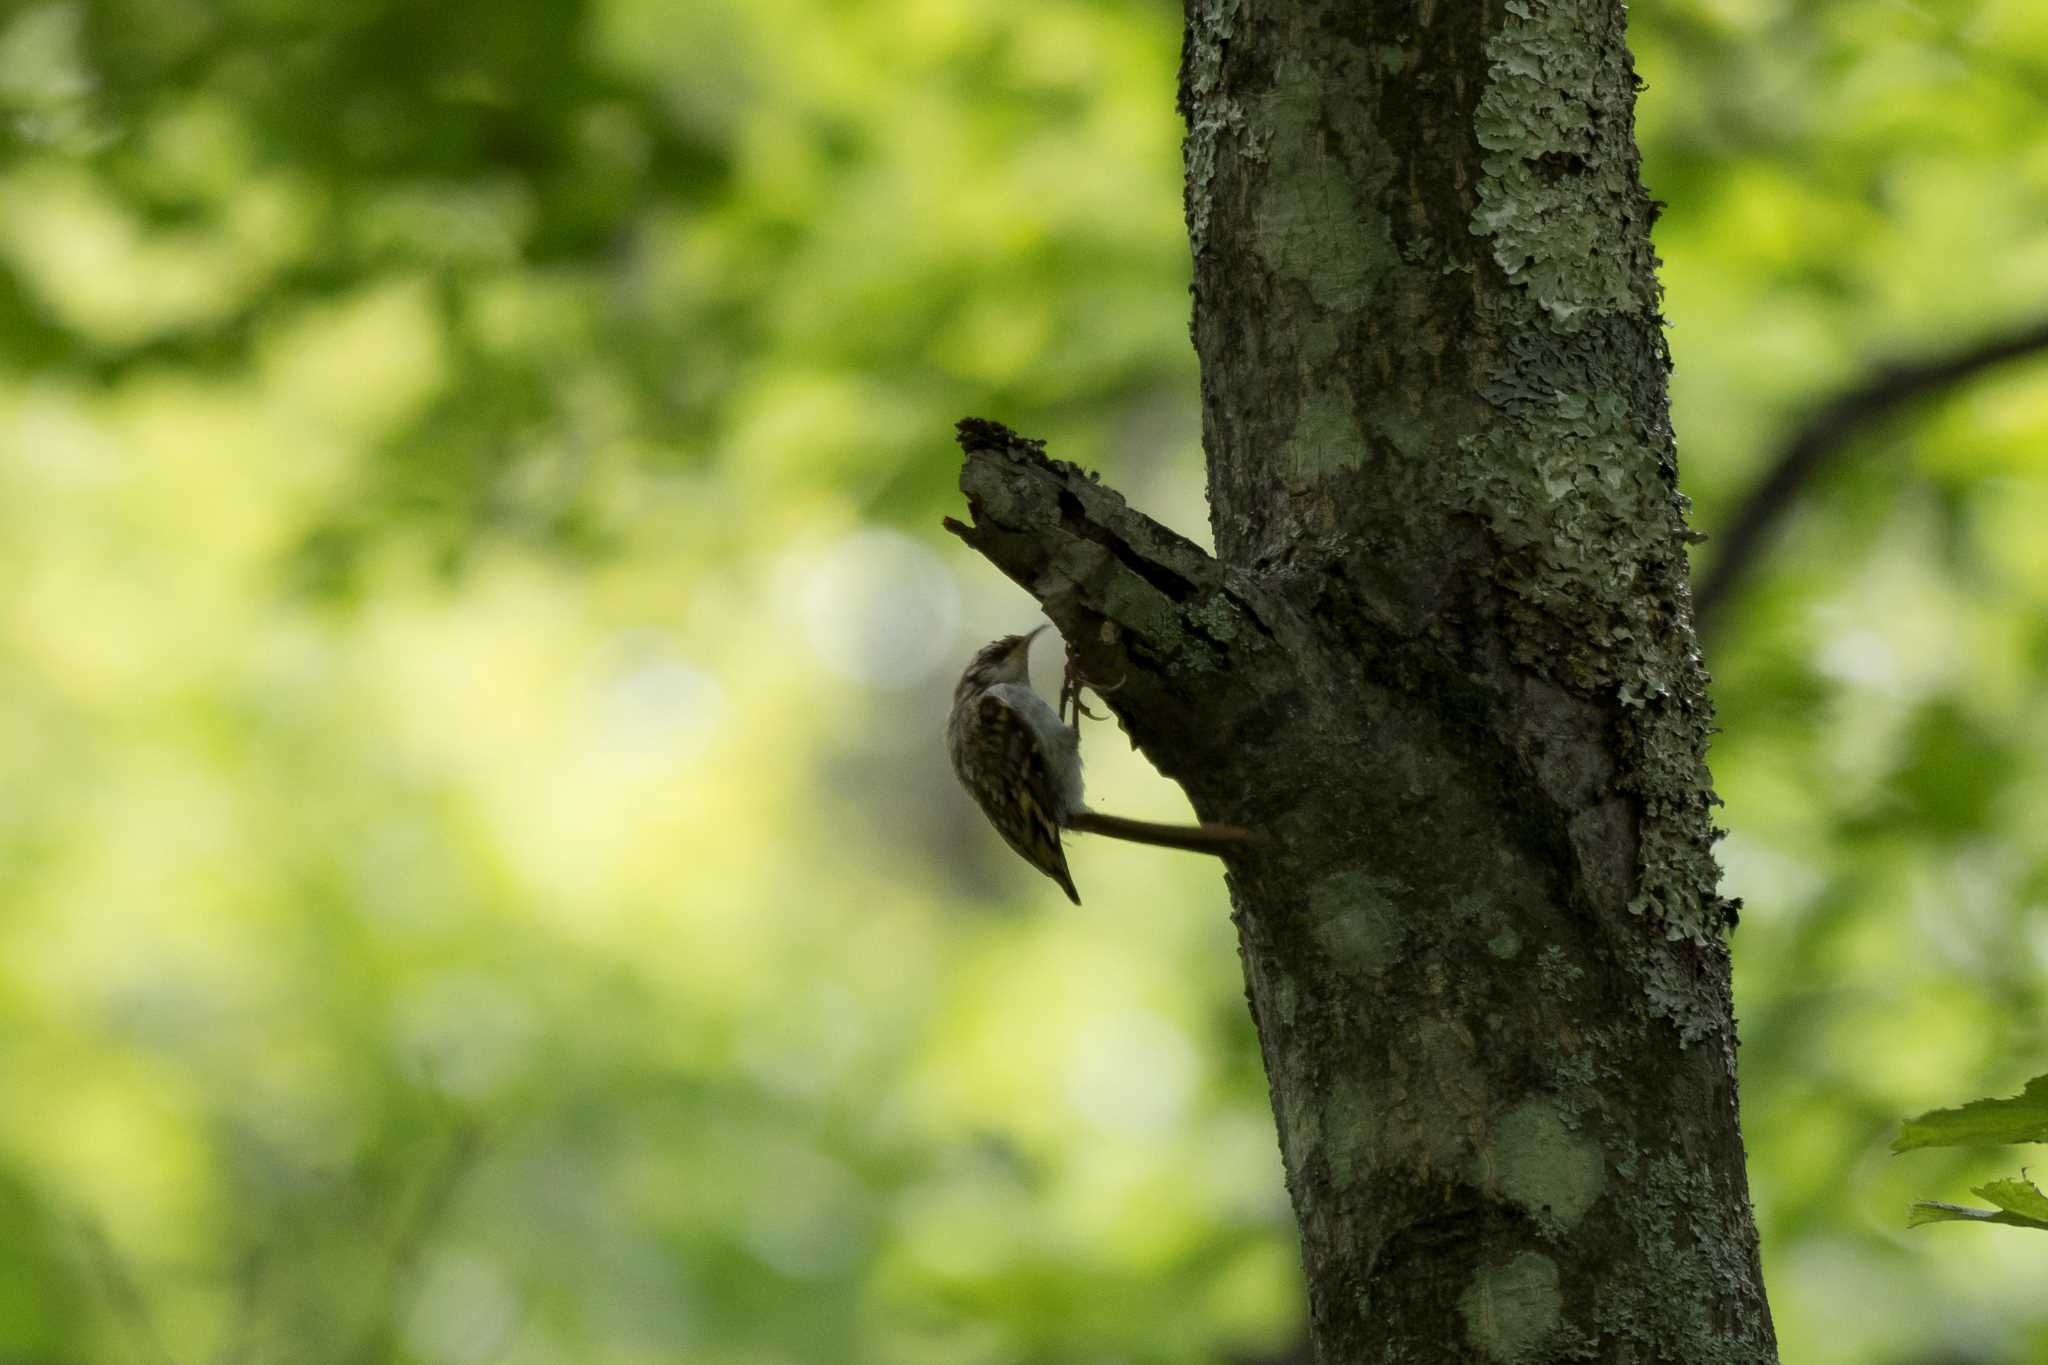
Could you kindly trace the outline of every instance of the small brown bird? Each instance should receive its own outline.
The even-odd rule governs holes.
[[[959,778],[1008,845],[1058,884],[1075,904],[1080,904],[1063,852],[1061,830],[1096,833],[1140,843],[1220,855],[1253,842],[1248,831],[1225,824],[1162,824],[1099,814],[1084,805],[1077,718],[1072,727],[1031,688],[1028,670],[1029,642],[1047,626],[1026,634],[1005,636],[979,649],[958,684],[948,725],[948,747]]]

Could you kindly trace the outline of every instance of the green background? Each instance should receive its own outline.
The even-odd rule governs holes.
[[[1083,910],[1008,854],[954,788],[938,739],[953,675],[975,644],[1036,621],[1026,598],[936,529],[956,503],[953,419],[998,417],[1094,467],[1152,513],[1205,540],[1174,93],[1179,12],[1158,0],[324,0],[55,0],[0,15],[0,1362],[670,1362],[1224,1362],[1284,1353],[1302,1331],[1298,1259],[1222,889],[1209,862],[1082,840],[1071,855]],[[1902,1230],[1909,1197],[1960,1198],[2009,1154],[1885,1153],[1902,1115],[2010,1089],[2047,1066],[2048,363],[2009,366],[1870,434],[1812,491],[1711,636],[1729,891],[1747,901],[1736,943],[1745,1121],[1768,1280],[1788,1362],[2048,1361],[2048,1238],[2000,1227]],[[1940,352],[2048,311],[2048,9],[2035,0],[1674,0],[1636,10],[1646,180],[1658,198],[1684,479],[1711,534],[1807,412],[1886,357]],[[1169,818],[1186,807],[1104,724],[1087,734],[1092,789],[1106,809]]]

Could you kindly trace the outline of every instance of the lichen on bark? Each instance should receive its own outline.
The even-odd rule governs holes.
[[[1458,1302],[1468,1339],[1484,1360],[1506,1362],[1530,1360],[1561,1323],[1561,1307],[1558,1266],[1541,1254],[1525,1252],[1515,1255],[1504,1264],[1479,1270]]]
[[[1210,200],[1207,189],[1215,174],[1220,142],[1241,132],[1243,120],[1238,104],[1219,90],[1223,52],[1233,32],[1241,0],[1189,0],[1180,80],[1182,113],[1188,125],[1185,153],[1187,188],[1185,208],[1193,254],[1199,258],[1205,247]]]
[[[1489,239],[1494,260],[1511,283],[1528,290],[1559,331],[1572,331],[1591,312],[1654,312],[1657,302],[1646,215],[1639,222],[1634,207],[1641,199],[1633,134],[1633,86],[1614,82],[1614,51],[1621,46],[1622,10],[1602,0],[1506,0],[1501,28],[1487,44],[1488,80],[1474,120],[1477,140],[1486,151],[1473,230]],[[1589,198],[1621,212],[1590,214],[1584,211]]]
[[[1665,387],[1668,368],[1650,235],[1654,207],[1640,184],[1632,114],[1636,81],[1618,6],[1598,0],[1507,0],[1502,26],[1486,45],[1487,83],[1474,117],[1475,137],[1486,151],[1471,230],[1486,241],[1509,286],[1488,301],[1503,343],[1490,355],[1484,391],[1500,420],[1462,439],[1471,496],[1506,552],[1497,581],[1515,604],[1523,660],[1580,693],[1618,697],[1629,711],[1618,780],[1646,812],[1629,909],[1674,937],[1715,952],[1725,924],[1704,758],[1713,718],[1692,636],[1686,584],[1687,503],[1679,492]],[[1687,1004],[1692,993],[1668,981],[1650,992],[1654,1009],[1677,1012],[1689,1036],[1704,1037],[1716,1027]]]

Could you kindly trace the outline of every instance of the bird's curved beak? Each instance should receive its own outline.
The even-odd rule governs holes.
[[[1027,656],[1031,644],[1037,635],[1051,627],[1043,625],[1017,637],[1017,641],[1011,648],[1009,652],[1011,657],[1023,657]]]

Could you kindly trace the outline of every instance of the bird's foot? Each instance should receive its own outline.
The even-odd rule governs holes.
[[[1117,683],[1105,686],[1087,679],[1081,672],[1071,652],[1067,656],[1064,674],[1059,696],[1058,715],[1062,722],[1077,728],[1081,717],[1097,720],[1106,718],[1086,707],[1080,696],[1084,688],[1094,690],[1100,695],[1120,688],[1127,679],[1119,679]]]

